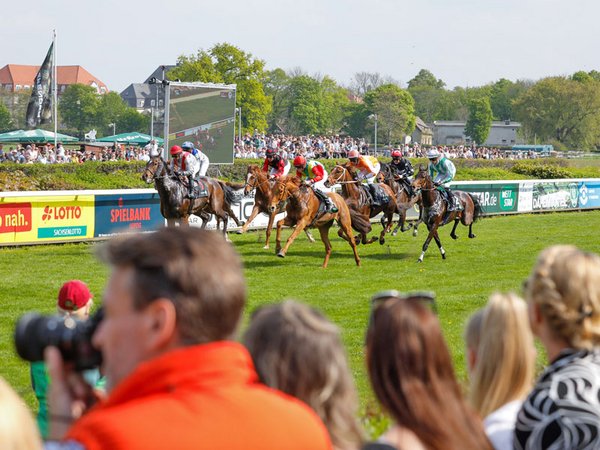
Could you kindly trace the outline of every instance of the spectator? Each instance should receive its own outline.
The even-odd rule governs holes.
[[[58,294],[57,307],[58,313],[64,316],[71,316],[79,320],[88,320],[93,303],[92,296],[86,284],[79,280],[72,280],[63,284]],[[32,386],[33,390],[38,401],[39,407],[37,417],[37,422],[42,438],[47,438],[48,434],[47,400],[48,380],[48,375],[44,361],[31,362],[30,371]],[[97,369],[86,373],[86,380],[97,388],[102,389],[102,383]]]
[[[103,247],[102,256],[113,268],[104,295],[104,317],[93,337],[92,343],[102,351],[103,361],[102,368],[107,378],[108,398],[79,418],[66,430],[71,415],[87,411],[82,401],[86,397],[82,380],[63,366],[58,350],[51,347],[45,351],[51,377],[50,414],[61,421],[51,421],[51,436],[64,440],[66,448],[74,442],[89,450],[109,448],[113,450],[160,449],[329,449],[330,445],[325,427],[312,410],[297,400],[260,385],[249,355],[243,346],[232,340],[240,321],[246,297],[246,290],[241,261],[233,248],[215,233],[195,228],[163,228],[151,234],[120,235]]]
[[[468,366],[471,380],[470,397],[471,404],[484,420],[484,427],[489,438],[496,450],[512,450],[516,417],[525,397],[531,388],[535,367],[535,348],[533,342],[533,337],[528,324],[527,308],[523,300],[514,294],[498,294],[491,295],[486,307],[474,314],[468,323],[466,337]]]
[[[0,442],[2,450],[40,450],[42,447],[42,442],[34,421],[28,409],[24,403],[6,382],[3,378],[0,377]]]
[[[425,294],[402,295],[395,291],[385,291],[375,295],[372,300],[372,313],[367,333],[366,354],[368,372],[376,397],[393,419],[395,424],[379,439],[391,448],[402,449],[417,449],[474,450],[491,449],[481,422],[465,402],[454,373],[449,352],[443,337],[440,325],[432,309],[435,305],[433,297]]]
[[[356,419],[357,409],[357,397],[338,329],[321,314],[308,306],[292,301],[285,301],[284,303],[261,308],[254,313],[244,339],[252,357],[261,381],[272,388],[278,389],[301,400],[310,406],[316,412],[326,425],[335,449],[358,449],[362,442],[362,431]]]
[[[524,403],[518,415],[515,431],[514,449],[600,449],[600,257],[595,254],[584,252],[572,246],[557,245],[548,248],[541,253],[525,285],[525,295],[529,305],[529,315],[532,331],[540,340],[546,350],[550,364],[542,374]]]

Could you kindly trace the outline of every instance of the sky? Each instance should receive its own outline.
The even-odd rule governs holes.
[[[340,84],[348,86],[356,72],[376,72],[399,81],[403,87],[424,67],[445,82],[448,88],[480,86],[503,78],[536,80],[551,75],[569,75],[579,70],[600,70],[600,2],[592,0],[379,0],[229,0],[225,2],[133,0],[104,0],[100,2],[61,0],[35,0],[2,8],[0,34],[0,68],[7,64],[41,65],[51,40],[53,28],[57,30],[57,65],[81,65],[115,91],[120,92],[131,83],[143,82],[156,67],[163,64],[174,64],[180,55],[192,55],[217,43],[228,42],[265,61],[267,70],[278,68],[286,70],[299,68],[310,75],[318,74],[330,76]]]

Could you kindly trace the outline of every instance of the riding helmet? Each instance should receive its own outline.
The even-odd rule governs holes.
[[[190,150],[194,148],[194,144],[192,142],[188,141],[184,142],[183,142],[181,146],[183,150],[184,149],[190,149]]]
[[[170,152],[171,155],[176,155],[182,153],[182,151],[183,151],[181,147],[177,145],[175,145],[171,147]]]
[[[349,159],[355,158],[359,158],[360,155],[358,151],[354,149],[349,151],[348,156]]]
[[[304,156],[300,155],[297,155],[293,161],[294,168],[295,167],[304,167],[306,164],[306,160]]]
[[[394,158],[401,158],[402,156],[402,154],[400,150],[396,149],[391,152],[391,157]]]
[[[274,156],[275,154],[275,149],[271,148],[268,148],[266,151],[266,155],[269,156]]]
[[[439,157],[440,155],[440,153],[437,148],[433,147],[427,153],[427,158],[430,159],[435,159]]]

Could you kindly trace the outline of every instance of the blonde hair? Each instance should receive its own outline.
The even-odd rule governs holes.
[[[324,423],[330,435],[334,447],[338,449],[357,449],[361,446],[363,438],[361,428],[356,419],[358,405],[356,392],[348,366],[338,327],[313,308],[288,299],[281,304],[264,307],[256,311],[244,336],[244,342],[250,353],[262,382],[269,386],[282,391],[303,401],[314,410]]]
[[[495,293],[490,298],[481,316],[480,333],[475,366],[471,376],[470,402],[483,418],[510,401],[524,398],[531,388],[535,369],[535,349],[532,335],[528,321],[527,304],[514,293],[505,294]]]
[[[3,378],[0,377],[0,442],[3,450],[42,450],[42,442],[36,425],[29,411],[23,402]]]
[[[590,349],[600,345],[600,257],[592,253],[584,252],[573,246],[557,245],[548,248],[541,252],[529,278],[527,282],[526,293],[528,299],[539,306],[542,314],[548,323],[555,336],[566,341],[569,346],[576,349]]]

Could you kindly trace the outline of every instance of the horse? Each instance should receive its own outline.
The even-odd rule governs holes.
[[[169,227],[180,226],[189,226],[189,216],[195,214],[203,219],[203,229],[211,214],[215,214],[217,221],[223,222],[223,234],[227,240],[227,225],[229,217],[233,218],[238,226],[242,225],[229,206],[237,201],[233,187],[220,180],[213,179],[208,177],[200,177],[208,192],[207,196],[194,199],[190,199],[186,197],[188,190],[182,179],[172,171],[169,165],[159,154],[149,159],[141,179],[149,184],[153,182],[159,194],[161,213],[166,220]]]
[[[260,166],[252,164],[248,166],[246,178],[246,182],[244,186],[244,195],[248,195],[253,190],[255,190],[254,205],[250,215],[243,226],[236,233],[241,234],[246,232],[250,224],[260,212],[269,216],[268,224],[266,229],[265,244],[264,249],[268,250],[274,220],[276,215],[285,211],[285,204],[281,202],[275,212],[271,212],[270,209],[272,194],[272,184],[269,179],[267,173],[261,170]],[[311,244],[315,242],[314,238],[307,228],[305,232]]]
[[[380,185],[389,200],[380,206],[371,206],[367,192],[360,185],[358,180],[356,180],[356,173],[354,169],[345,165],[336,165],[329,175],[325,183],[327,187],[337,184],[342,185],[342,196],[345,200],[349,208],[352,221],[352,227],[360,234],[355,237],[356,243],[368,244],[378,241],[382,246],[385,242],[385,234],[391,230],[393,216],[397,208],[395,195],[391,188],[385,184]],[[379,238],[375,237],[368,239],[368,234],[372,229],[370,219],[381,212],[384,212],[381,220],[381,224],[383,228]]]
[[[301,179],[290,175],[278,178],[273,187],[270,208],[271,213],[276,212],[281,203],[285,203],[286,217],[277,222],[276,243],[276,253],[278,257],[284,258],[289,248],[301,231],[308,227],[315,227],[319,229],[321,239],[325,246],[325,257],[322,267],[326,269],[331,253],[332,247],[328,237],[329,231],[335,220],[339,226],[338,235],[349,243],[353,251],[355,261],[357,266],[361,264],[352,230],[350,212],[343,198],[338,193],[331,193],[327,194],[337,207],[338,211],[334,213],[320,207],[321,203],[319,199],[312,189],[303,185]],[[281,231],[284,226],[296,226],[283,248],[281,246]]]
[[[450,235],[453,239],[457,239],[456,231],[459,221],[465,226],[469,226],[469,231],[468,238],[476,238],[472,231],[472,224],[482,215],[482,208],[478,198],[471,194],[461,191],[453,191],[453,195],[455,195],[460,203],[462,209],[458,211],[447,212],[447,203],[443,200],[441,192],[437,188],[425,167],[420,166],[417,174],[414,178],[412,185],[413,189],[421,192],[424,209],[424,220],[429,231],[427,238],[424,243],[422,249],[418,262],[422,262],[426,251],[430,243],[432,238],[436,241],[443,259],[446,259],[446,253],[442,246],[438,233],[438,228],[453,220],[455,221]]]
[[[398,231],[406,232],[413,226],[413,236],[417,236],[419,224],[423,222],[423,207],[420,193],[411,196],[408,191],[405,185],[397,181],[391,165],[387,163],[381,163],[381,168],[377,176],[377,181],[388,185],[396,194],[396,198],[397,208],[396,212],[399,216],[398,224],[392,232],[392,236],[396,236]],[[416,203],[419,207],[419,216],[417,221],[413,224],[409,224],[405,228],[407,210],[414,207]]]

